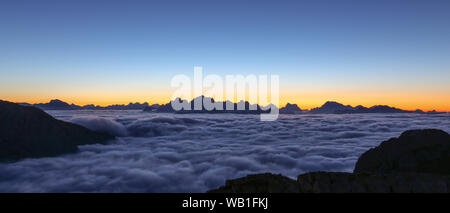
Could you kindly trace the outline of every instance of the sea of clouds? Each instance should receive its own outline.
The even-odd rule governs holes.
[[[261,122],[258,115],[208,114],[188,114],[184,115],[147,113],[139,111],[49,111],[55,118],[79,124],[94,130],[108,132],[117,136],[117,139],[105,145],[92,145],[80,146],[80,152],[51,158],[27,159],[14,163],[0,164],[0,192],[203,192],[224,185],[226,179],[231,179],[257,173],[279,173],[293,178],[302,173],[312,171],[342,171],[351,172],[359,156],[367,150],[390,138],[399,136],[403,131],[411,129],[438,128],[450,133],[450,118],[449,114],[435,115],[403,114],[361,114],[339,115],[281,115],[277,121],[269,122]]]

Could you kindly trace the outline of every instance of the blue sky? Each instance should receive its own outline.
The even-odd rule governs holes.
[[[311,107],[324,100],[333,99],[351,104],[358,102],[370,104],[375,102],[408,107],[418,106],[450,109],[449,101],[440,100],[450,96],[450,1],[82,1],[6,1],[0,2],[0,98],[21,101],[35,101],[59,98],[74,102],[85,103],[97,100],[99,104],[132,101],[162,101],[164,96],[170,97],[170,79],[177,74],[192,74],[193,66],[203,66],[206,74],[279,74],[281,79],[283,97]],[[426,105],[430,95],[435,95],[440,101]],[[383,98],[387,91],[399,95]],[[403,96],[402,102],[391,102]],[[102,101],[95,96],[102,96]]]

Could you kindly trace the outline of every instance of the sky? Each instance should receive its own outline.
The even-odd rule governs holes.
[[[232,1],[95,1],[1,0],[0,5],[0,99],[18,102],[40,103],[57,98],[70,103],[103,105],[136,102],[165,103],[169,101],[175,89],[169,85],[172,77],[181,73],[192,77],[194,66],[202,66],[205,74],[215,74],[221,76],[237,74],[280,75],[280,104],[295,103],[306,109],[317,107],[329,100],[337,101],[345,104],[371,106],[379,103],[406,109],[416,109],[450,111],[450,12],[450,1],[401,1]]]

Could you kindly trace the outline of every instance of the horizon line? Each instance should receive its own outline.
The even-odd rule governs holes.
[[[345,106],[349,106],[353,107],[362,106],[368,108],[376,106],[387,106],[407,111],[413,111],[420,110],[426,112],[434,111],[444,113],[450,113],[450,110],[430,109],[426,110],[418,108],[414,109],[406,109],[398,106],[386,104],[376,104],[371,106],[359,104],[357,105],[345,104],[342,102],[334,100],[327,100],[321,105],[315,107],[309,108],[302,108],[300,104],[298,103],[286,101],[286,102],[287,103],[282,106],[276,106],[280,109],[287,106],[287,104],[294,104],[298,106],[301,110],[305,110],[309,111],[316,108],[319,108],[328,102],[335,102],[341,104]],[[9,101],[15,103],[20,104],[22,103],[34,105],[39,104],[46,104],[53,100],[58,100],[66,103],[70,105],[75,105],[83,107],[85,106],[92,105],[96,107],[105,107],[117,105],[139,104],[143,104],[146,103],[150,106],[154,104],[162,105],[163,104],[167,104],[174,100],[170,100],[167,102],[161,103],[157,103],[159,102],[152,103],[149,101],[139,102],[141,101],[134,101],[136,102],[131,101],[122,104],[118,103],[102,105],[92,104],[94,103],[86,104],[78,104],[74,102],[67,101],[59,98],[49,98],[47,102],[35,103],[20,101],[12,101],[4,99],[0,99],[1,100]],[[232,101],[231,102],[236,104],[237,103],[244,100],[237,101],[239,102]],[[199,95],[191,100],[188,101],[190,102],[194,99],[200,97]],[[222,102],[229,101],[231,100],[224,100],[226,101],[220,101]],[[187,99],[182,99],[179,97],[182,101]],[[273,103],[269,103],[267,106],[272,104]],[[205,98],[207,96],[201,95]],[[244,101],[248,102],[248,100]]]

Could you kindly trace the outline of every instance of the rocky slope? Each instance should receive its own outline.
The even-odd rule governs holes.
[[[450,177],[433,174],[409,173],[383,174],[377,175],[378,174],[360,173],[356,174],[352,173],[326,172],[313,172],[298,176],[297,181],[299,185],[299,191],[309,193],[445,193],[450,192]]]
[[[418,131],[407,131],[401,134],[400,138],[393,138],[383,142],[379,146],[369,150],[360,156],[355,166],[354,173],[360,173],[364,172],[369,173],[386,174],[384,173],[406,172],[443,174],[450,175],[450,135],[442,130],[429,129]]]
[[[66,153],[74,152],[78,150],[77,146],[87,144],[104,143],[108,140],[113,139],[113,137],[104,133],[94,132],[78,125],[65,122],[55,119],[43,111],[37,108],[29,106],[21,106],[17,104],[0,100],[0,161],[12,161],[30,157],[40,157],[53,156]]]
[[[413,130],[404,132],[400,137],[391,139],[382,143],[377,147],[365,152],[358,160],[355,167],[354,173],[332,172],[313,172],[302,174],[295,180],[280,175],[266,174],[250,175],[242,178],[226,181],[226,185],[217,189],[208,192],[215,193],[274,193],[278,192],[291,193],[385,193],[450,193],[450,134],[440,130],[429,129],[427,130]]]
[[[280,175],[276,175],[268,173],[264,174],[251,175],[233,180],[227,180],[225,185],[217,189],[209,191],[209,193],[450,193],[450,176],[444,176],[431,174],[404,173],[379,175],[364,173],[357,174],[340,172],[312,172],[303,174],[298,176],[297,181]]]
[[[278,174],[278,175],[274,174],[267,173],[263,174],[249,175],[245,177],[232,180],[227,180],[225,185],[217,189],[211,190],[210,189],[209,193],[297,193],[301,191],[299,185],[296,181]]]

